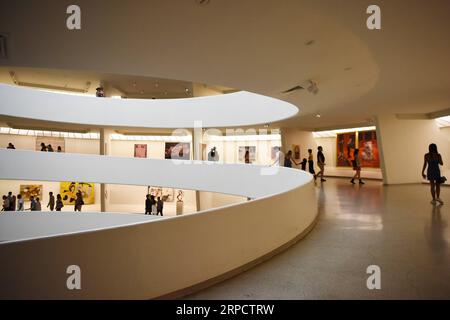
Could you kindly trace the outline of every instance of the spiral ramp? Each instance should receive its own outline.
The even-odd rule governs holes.
[[[64,213],[58,214],[9,212],[0,215],[0,298],[63,299],[142,299],[179,297],[235,275],[268,258],[299,240],[313,227],[317,214],[317,203],[311,175],[295,169],[243,164],[222,164],[191,160],[164,160],[63,153],[50,153],[1,149],[0,154],[0,179],[13,180],[54,181],[88,181],[99,183],[137,185],[151,185],[222,193],[248,197],[249,201],[186,215],[156,219],[141,215],[121,213]],[[5,85],[0,85],[0,116],[103,127],[168,128],[194,128],[194,122],[200,121],[204,127],[248,126],[289,118],[298,112],[296,107],[284,101],[246,92],[209,97],[169,100],[116,99],[73,96]],[[73,265],[79,266],[81,273],[81,290],[69,290],[67,286],[67,268]]]

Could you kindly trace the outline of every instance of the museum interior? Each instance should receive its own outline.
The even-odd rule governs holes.
[[[64,1],[0,1],[0,194],[3,198],[0,220],[0,299],[450,299],[450,186],[450,116],[450,1],[378,1],[380,28],[369,28],[370,2],[364,0],[334,1],[146,1],[120,2],[79,0],[73,7]],[[368,283],[370,265],[381,269],[381,285],[372,288]],[[68,283],[73,264],[82,271],[81,285]],[[434,160],[430,144],[436,144],[440,160]],[[432,168],[438,171],[438,178],[430,178]]]

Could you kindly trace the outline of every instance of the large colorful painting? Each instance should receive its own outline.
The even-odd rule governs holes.
[[[354,151],[356,147],[356,132],[352,132],[348,133],[343,133],[337,134],[337,167],[352,167],[352,162]]]
[[[256,161],[256,146],[239,146],[239,152],[238,156],[240,164],[241,163],[254,163],[252,162]]]
[[[166,142],[165,145],[165,159],[176,159],[189,160],[190,158],[190,144],[188,143]]]
[[[147,144],[135,144],[134,147],[134,157],[137,158],[147,158]]]
[[[24,200],[25,201],[29,201],[31,196],[35,197],[34,198],[38,197],[42,200],[43,185],[20,185],[20,194]]]
[[[362,167],[367,167],[378,168],[380,167],[379,148],[378,150],[376,131],[372,130],[370,131],[362,131],[358,132],[358,140],[359,152],[361,156],[361,163]]]
[[[94,183],[76,182],[60,182],[60,193],[62,197],[64,204],[69,205],[74,205],[77,192],[81,191],[84,203],[87,204],[95,204],[95,187]]]
[[[54,152],[57,152],[58,148],[58,147],[62,147],[60,152],[65,152],[65,138],[55,137],[37,136],[36,139],[36,143],[35,150],[37,151],[41,151],[41,143],[44,143],[47,148],[50,144]]]
[[[160,197],[163,201],[168,202],[172,202],[174,199],[174,189],[170,188],[155,187],[149,186],[148,189],[148,194],[155,196],[155,198]]]

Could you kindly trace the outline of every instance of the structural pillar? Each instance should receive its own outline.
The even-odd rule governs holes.
[[[100,155],[106,155],[106,156],[111,154],[111,135],[113,132],[113,130],[104,128],[100,128]],[[104,183],[101,183],[100,188],[101,208],[101,212],[105,212],[108,210],[109,204],[109,194],[108,185]]]

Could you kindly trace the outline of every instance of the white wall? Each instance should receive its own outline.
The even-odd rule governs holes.
[[[400,120],[394,115],[381,115],[377,117],[378,124],[377,125],[381,154],[383,174],[385,178],[385,183],[390,184],[415,183],[422,181],[421,173],[424,154],[428,152],[428,147],[430,143],[436,143],[443,158],[444,164],[443,170],[448,170],[450,159],[450,129],[439,129],[436,124],[435,120],[431,119]]]

